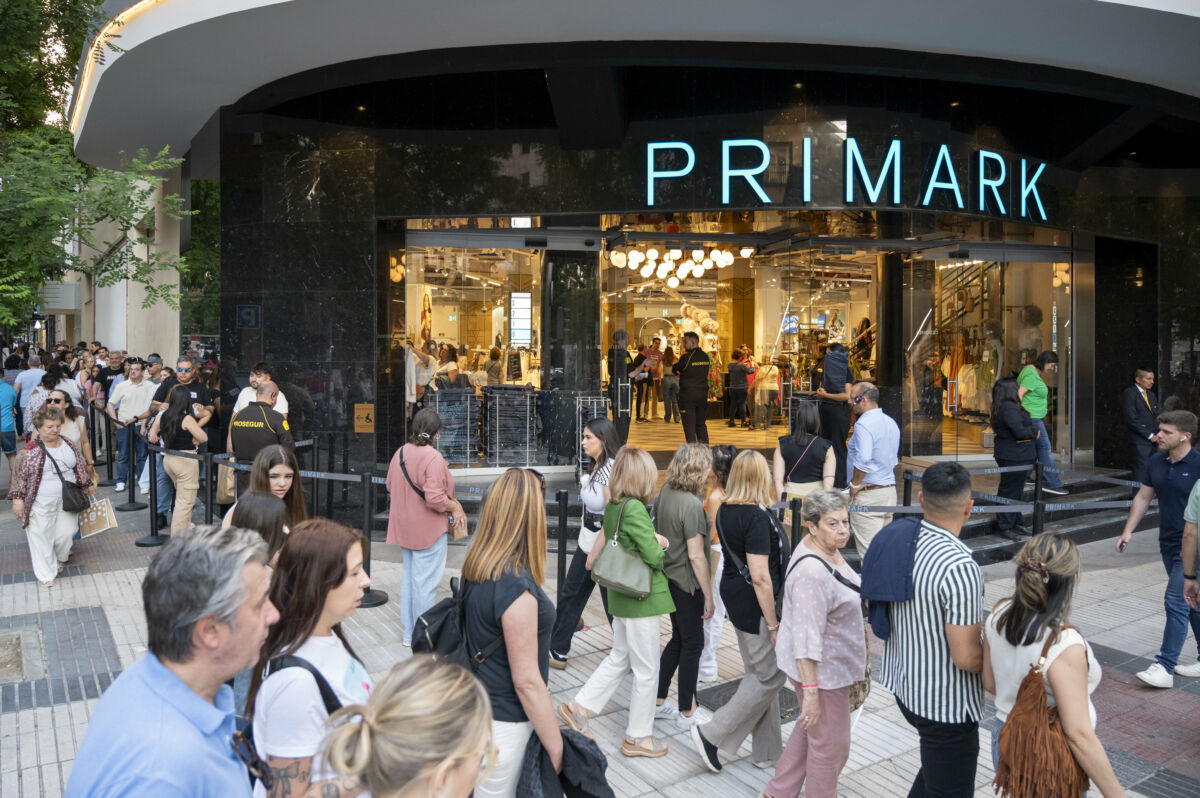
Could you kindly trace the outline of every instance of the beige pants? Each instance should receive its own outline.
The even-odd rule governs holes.
[[[864,556],[871,541],[881,528],[892,521],[893,513],[850,512],[849,517],[851,529],[855,539],[856,548],[860,556]],[[895,506],[898,502],[895,485],[861,491],[851,501],[852,506]]]
[[[189,526],[199,487],[199,461],[174,455],[166,455],[163,460],[163,467],[175,486],[175,503],[171,526],[172,533],[185,529]]]
[[[758,634],[750,634],[738,629],[736,635],[744,666],[745,674],[733,696],[715,712],[711,721],[700,729],[705,739],[730,754],[737,751],[746,737],[752,736],[752,761],[760,763],[778,760],[783,749],[780,721],[779,693],[788,678],[777,666],[776,655],[765,620],[761,620]]]
[[[39,582],[44,583],[54,580],[57,575],[59,564],[67,560],[71,552],[73,536],[78,527],[78,514],[63,511],[61,495],[46,499],[39,495],[28,509],[29,523],[25,529],[34,573]]]

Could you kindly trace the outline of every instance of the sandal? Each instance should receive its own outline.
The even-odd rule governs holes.
[[[668,743],[656,741],[653,737],[642,738],[641,742],[636,742],[631,738],[625,737],[620,748],[622,754],[628,757],[635,757],[658,758],[664,756],[668,751]]]
[[[571,700],[557,707],[556,712],[559,718],[571,729],[594,740],[594,736],[589,732],[589,715],[575,701]]]

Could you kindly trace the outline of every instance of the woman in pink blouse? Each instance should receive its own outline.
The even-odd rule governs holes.
[[[847,544],[850,535],[846,496],[834,490],[818,490],[803,498],[802,519],[809,532],[794,551],[786,575],[782,618],[776,644],[777,664],[789,677],[801,702],[800,715],[770,782],[760,795],[769,798],[796,798],[804,787],[807,798],[837,798],[837,778],[848,759],[850,740],[849,686],[864,678],[866,657],[858,575],[848,566],[838,550]]]
[[[465,533],[467,520],[461,504],[454,498],[455,485],[446,462],[435,446],[441,420],[433,408],[423,408],[413,418],[410,441],[397,450],[389,465],[386,486],[390,495],[387,543],[402,546],[401,616],[403,644],[410,647],[412,630],[417,618],[434,604],[436,591],[442,579],[447,555],[447,533],[451,525]]]

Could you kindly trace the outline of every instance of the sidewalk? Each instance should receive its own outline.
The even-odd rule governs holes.
[[[134,548],[133,541],[148,530],[146,511],[118,515],[121,527],[76,544],[70,565],[53,589],[42,588],[32,578],[23,531],[5,503],[0,514],[0,798],[51,798],[60,795],[88,718],[100,694],[117,674],[146,652],[139,583],[155,550]],[[1162,626],[1162,567],[1153,533],[1140,533],[1125,555],[1116,555],[1107,540],[1082,547],[1086,569],[1071,619],[1086,634],[1105,670],[1095,698],[1100,732],[1121,781],[1134,796],[1200,796],[1200,680],[1177,679],[1174,690],[1142,688],[1132,674],[1146,666],[1157,650]],[[748,743],[718,776],[705,771],[686,734],[664,735],[672,749],[662,760],[627,759],[617,752],[626,717],[628,682],[593,725],[609,761],[608,778],[619,796],[731,797],[756,795],[771,775],[750,764]],[[917,739],[886,691],[876,683],[855,732],[850,758],[839,785],[842,796],[904,796],[918,767]],[[377,677],[410,652],[400,645],[399,604],[393,600],[381,607],[359,611],[345,626],[370,672]],[[570,698],[607,652],[612,637],[596,597],[584,616],[591,629],[576,636],[568,670],[551,672],[550,687],[556,703]],[[398,597],[401,570],[398,551],[384,544],[373,547],[373,586]],[[976,796],[991,796],[990,707],[982,729]],[[1012,591],[1011,565],[986,566],[987,607]],[[742,668],[731,628],[727,623],[719,657],[722,680],[739,678]],[[457,574],[466,548],[451,547],[446,580]],[[555,565],[551,563],[546,593],[555,596]],[[1188,640],[1184,662],[1195,654],[1194,641]],[[882,644],[873,642],[877,668]]]

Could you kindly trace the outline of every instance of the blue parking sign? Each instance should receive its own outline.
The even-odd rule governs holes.
[[[236,327],[242,329],[259,329],[261,318],[261,305],[236,305]]]

